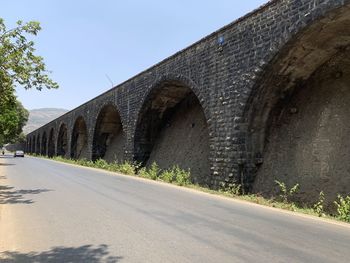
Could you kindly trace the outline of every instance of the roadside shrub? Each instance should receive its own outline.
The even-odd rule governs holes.
[[[160,179],[165,182],[171,183],[175,181],[176,179],[175,173],[174,172],[172,168],[171,169],[167,169],[162,172],[160,176]]]
[[[279,196],[282,202],[287,204],[290,200],[293,195],[299,190],[299,185],[298,183],[294,185],[294,186],[289,189],[287,187],[284,182],[281,182],[277,180],[275,180],[275,183],[279,186],[279,190],[280,192]]]
[[[94,164],[96,168],[107,169],[108,167],[108,163],[103,159],[99,159],[95,161]]]
[[[83,166],[91,167],[95,164],[93,162],[86,159],[77,159],[79,160],[75,160],[75,164],[76,163]]]
[[[156,162],[153,162],[151,166],[148,170],[148,175],[150,179],[155,180],[157,179],[160,173],[160,169],[158,165],[157,166]]]
[[[55,156],[53,159],[58,161],[65,162],[68,160],[66,159],[61,156]]]
[[[346,196],[345,198],[340,195],[338,195],[338,201],[334,201],[335,204],[337,209],[338,214],[337,218],[344,221],[349,222],[350,222],[350,196]]]
[[[180,168],[177,165],[173,167],[173,171],[175,175],[175,180],[176,184],[180,185],[181,186],[190,184],[190,170],[187,171]]]
[[[157,162],[153,162],[149,168],[144,167],[140,169],[138,173],[140,177],[151,179],[153,180],[157,180],[159,177],[161,171],[159,167],[156,163]]]
[[[231,183],[221,183],[220,185],[220,189],[219,191],[233,196],[237,196],[242,194],[241,191],[241,184]]]
[[[313,209],[316,214],[320,217],[325,216],[324,209],[324,205],[325,197],[323,192],[322,190],[319,194],[319,198],[317,202],[313,205]]]
[[[135,175],[137,166],[131,163],[132,162],[124,161],[123,163],[117,164],[117,171],[124,174],[131,175]]]
[[[181,169],[178,165],[174,165],[174,166],[170,168],[163,171],[159,176],[159,178],[163,181],[170,183],[174,183],[181,186],[190,184],[190,170],[186,171],[187,170]]]
[[[231,194],[235,196],[240,195],[241,193],[241,184],[237,184],[233,183],[234,184],[229,184],[227,188],[227,191]]]
[[[138,175],[141,177],[145,178],[149,178],[148,175],[147,168],[146,167],[142,167],[138,172]]]
[[[188,171],[181,169],[178,165],[174,165],[174,166],[168,169],[162,171],[156,163],[154,162],[148,169],[145,167],[141,168],[138,172],[139,177],[148,178],[154,180],[161,180],[165,182],[172,183],[174,183],[181,186],[190,184],[190,173],[189,169]]]

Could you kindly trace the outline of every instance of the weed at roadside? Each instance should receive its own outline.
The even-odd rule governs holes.
[[[317,202],[313,205],[313,209],[316,214],[320,217],[325,216],[324,209],[324,205],[325,197],[323,192],[322,190],[319,194],[319,198]]]
[[[340,195],[338,195],[338,201],[334,201],[334,205],[335,204],[337,208],[338,215],[337,217],[341,220],[348,222],[350,222],[350,196],[343,197]]]

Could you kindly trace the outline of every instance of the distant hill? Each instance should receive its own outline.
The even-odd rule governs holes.
[[[69,111],[65,109],[51,108],[42,108],[40,109],[34,109],[29,111],[29,118],[27,124],[23,129],[24,134],[27,134],[31,132],[53,120],[67,112]]]

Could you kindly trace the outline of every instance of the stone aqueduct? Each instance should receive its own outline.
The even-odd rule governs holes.
[[[300,198],[307,201],[313,201],[322,189],[331,200],[338,193],[350,194],[350,0],[275,0],[237,20],[139,74],[27,135],[27,151],[50,156],[58,155],[70,158],[105,159],[109,161],[134,160],[146,165],[156,161],[164,168],[175,163],[192,171],[192,181],[213,188],[234,182],[242,184],[246,190],[268,194],[273,194],[275,178],[290,185],[298,182],[301,186]]]

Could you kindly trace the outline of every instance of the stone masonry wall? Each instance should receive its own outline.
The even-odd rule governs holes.
[[[248,189],[251,182],[251,175],[247,169],[249,160],[247,149],[247,123],[250,121],[244,118],[253,89],[269,64],[285,45],[311,24],[333,10],[350,5],[349,1],[339,0],[276,0],[268,3],[260,8],[215,32],[199,41],[101,95],[27,135],[28,142],[44,131],[49,134],[50,128],[54,127],[56,142],[60,123],[66,123],[68,128],[68,145],[70,145],[70,139],[75,120],[80,116],[84,118],[88,131],[88,153],[92,152],[92,141],[96,119],[101,108],[108,103],[115,105],[120,114],[126,141],[124,148],[124,158],[132,160],[134,153],[134,138],[136,125],[142,106],[150,92],[164,81],[179,81],[189,86],[198,98],[203,109],[209,130],[209,145],[210,149],[208,161],[210,165],[209,186],[213,188],[219,188],[223,183],[236,182],[242,182]],[[66,156],[70,157],[70,146]]]

